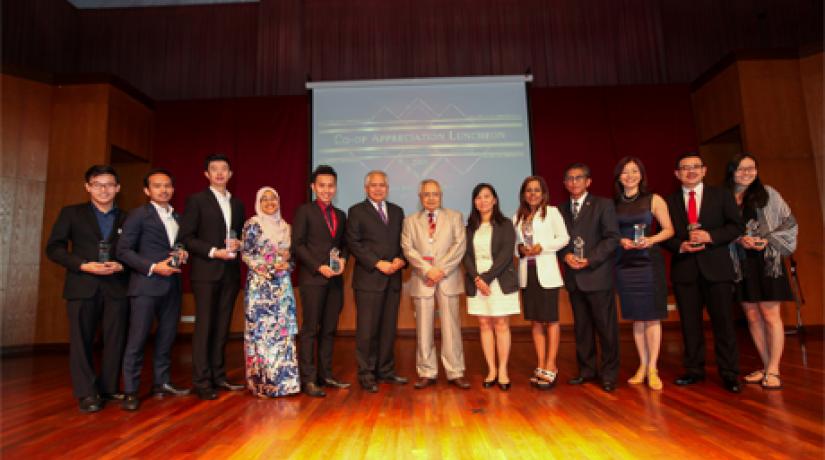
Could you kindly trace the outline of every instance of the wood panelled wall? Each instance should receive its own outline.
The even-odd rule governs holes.
[[[248,4],[91,10],[75,10],[64,0],[3,0],[2,5],[3,63],[52,72],[101,72],[117,75],[156,100],[303,94],[305,79],[326,80],[501,74],[520,74],[531,67],[536,87],[679,83],[688,83],[730,51],[743,48],[793,47],[822,41],[822,2],[809,0],[720,1],[716,0],[675,1],[665,0],[423,0],[415,2],[400,0],[269,0]]]
[[[0,152],[0,346],[34,343],[35,334],[37,291],[42,255],[40,237],[45,200],[46,182],[46,166],[48,161],[53,90],[49,85],[2,74],[2,134]]]
[[[801,62],[806,61],[798,59],[747,59],[736,61],[698,89],[693,94],[694,110],[700,143],[706,143],[723,133],[738,128],[741,135],[742,150],[755,154],[760,164],[760,176],[765,183],[774,186],[791,206],[800,226],[799,241],[795,257],[798,262],[800,279],[807,304],[803,311],[803,319],[808,324],[823,324],[823,266],[824,240],[821,184],[825,177],[818,175],[812,139],[817,134],[821,140],[822,82],[821,66],[818,75],[812,69],[803,77]],[[782,310],[785,322],[795,322],[794,305],[789,301]],[[820,116],[820,124],[813,126],[808,118],[811,111],[814,118]],[[725,163],[710,159],[709,164],[717,165]],[[822,53],[818,53],[820,66],[822,61]],[[818,99],[814,87],[819,87]]]

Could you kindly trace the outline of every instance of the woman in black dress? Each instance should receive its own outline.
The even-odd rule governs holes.
[[[633,321],[633,334],[640,361],[638,371],[627,382],[631,384],[642,384],[647,380],[650,389],[661,390],[663,385],[658,375],[657,364],[661,341],[661,320],[667,317],[667,289],[663,258],[657,244],[671,237],[674,233],[666,202],[661,196],[647,191],[647,184],[645,168],[640,160],[634,157],[624,157],[617,165],[614,171],[614,180],[616,212],[622,237],[620,241],[621,248],[617,252],[616,275],[622,318]],[[659,231],[653,235],[652,230],[654,219],[658,224]]]
[[[794,300],[782,258],[791,254],[796,249],[798,225],[789,207],[776,190],[763,184],[758,176],[758,166],[754,155],[743,153],[734,157],[728,165],[726,173],[726,184],[733,192],[742,212],[743,220],[746,224],[746,234],[731,244],[731,253],[737,277],[736,290],[737,300],[742,303],[749,325],[750,332],[763,363],[763,369],[751,372],[744,379],[746,383],[759,384],[766,389],[782,389],[782,383],[779,371],[779,363],[784,346],[784,330],[780,308],[780,302]]]

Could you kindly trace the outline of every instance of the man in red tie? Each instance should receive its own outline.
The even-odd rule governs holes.
[[[291,248],[301,267],[299,274],[300,297],[302,302],[302,323],[300,333],[300,370],[304,393],[313,397],[324,397],[325,393],[321,386],[343,389],[351,385],[337,380],[332,373],[333,341],[343,303],[343,275],[347,251],[344,238],[346,216],[343,211],[334,207],[332,202],[337,190],[337,175],[334,169],[327,165],[319,165],[312,173],[310,180],[315,200],[298,207],[293,223]]]
[[[674,254],[671,263],[671,277],[681,321],[684,344],[684,364],[686,373],[674,381],[678,385],[692,385],[705,379],[705,348],[703,328],[703,304],[707,309],[711,320],[718,371],[724,387],[730,392],[737,393],[742,390],[738,381],[738,353],[731,306],[734,286],[734,270],[728,251],[728,244],[742,234],[744,228],[733,195],[726,188],[707,186],[702,182],[707,170],[700,153],[688,152],[677,158],[675,174],[682,186],[666,199],[675,229],[675,235],[663,244]]]

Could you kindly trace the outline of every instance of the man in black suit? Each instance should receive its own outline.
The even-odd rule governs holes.
[[[570,243],[558,253],[565,265],[564,279],[573,310],[577,360],[580,374],[567,382],[576,385],[601,377],[602,389],[609,393],[615,390],[619,368],[619,354],[618,323],[613,282],[614,255],[620,239],[613,200],[588,194],[588,189],[591,183],[590,170],[587,165],[576,163],[565,169],[564,184],[571,198],[560,207],[570,238]],[[601,354],[601,362],[597,369],[594,330],[598,337]],[[576,251],[577,244],[583,251],[583,256]]]
[[[128,339],[124,356],[123,368],[125,397],[122,404],[122,410],[134,411],[138,409],[140,402],[137,394],[143,362],[145,343],[152,329],[153,321],[157,317],[153,363],[153,393],[157,396],[168,394],[179,396],[188,394],[189,390],[173,386],[170,381],[171,348],[175,339],[180,312],[181,292],[178,263],[172,261],[176,256],[181,264],[188,257],[184,250],[175,248],[179,228],[178,217],[169,203],[174,192],[173,179],[170,173],[161,169],[150,170],[144,178],[144,192],[150,199],[149,203],[133,210],[124,223],[122,235],[117,246],[117,255],[132,271],[127,294],[130,298],[131,308]]]
[[[743,233],[744,227],[732,193],[721,187],[706,186],[703,181],[707,169],[701,156],[695,152],[689,152],[677,158],[675,174],[682,186],[666,199],[675,230],[674,236],[663,243],[673,254],[671,262],[671,276],[681,322],[685,350],[684,363],[687,373],[676,380],[676,385],[689,385],[704,380],[705,353],[702,304],[706,305],[712,325],[718,369],[724,388],[737,394],[741,389],[738,379],[738,352],[731,307],[733,299],[735,272],[729,255],[728,244]]]
[[[192,340],[193,354],[193,385],[198,396],[204,400],[217,399],[216,389],[235,391],[241,390],[245,386],[229,382],[226,374],[224,356],[234,306],[240,287],[240,267],[238,253],[241,247],[239,236],[242,230],[245,214],[243,203],[227,190],[227,185],[232,176],[230,161],[224,154],[214,154],[206,157],[204,174],[209,182],[209,188],[189,197],[186,203],[180,231],[181,239],[192,255],[190,279],[196,305],[196,322]]]
[[[408,380],[395,374],[394,347],[401,288],[401,269],[405,266],[400,241],[404,214],[401,207],[386,201],[389,187],[386,174],[382,171],[370,171],[365,178],[366,200],[351,207],[348,212],[346,239],[349,250],[356,260],[353,282],[357,312],[356,335],[356,352],[359,382],[364,389],[373,393],[378,391],[377,382],[405,384]]]
[[[104,399],[122,399],[123,395],[119,392],[119,377],[128,316],[128,302],[126,296],[128,276],[121,264],[113,258],[112,250],[118,239],[126,215],[113,203],[120,188],[118,175],[112,167],[107,165],[94,165],[85,172],[85,187],[90,198],[89,202],[64,207],[53,227],[46,246],[47,258],[66,268],[63,296],[66,300],[70,334],[70,365],[74,394],[78,401],[81,412],[97,412],[102,408]],[[101,370],[99,376],[95,370],[92,349],[99,321],[102,321],[103,347]]]
[[[316,197],[315,201],[304,204],[298,208],[293,222],[291,247],[296,259],[301,265],[299,280],[302,311],[302,323],[300,333],[300,371],[305,393],[310,396],[324,397],[325,393],[319,385],[337,388],[348,388],[350,384],[338,381],[332,375],[333,342],[343,301],[343,275],[347,253],[344,236],[346,225],[346,216],[344,212],[334,207],[332,201],[336,193],[337,175],[332,166],[320,165],[311,174],[311,188]],[[334,258],[335,250],[339,254]]]

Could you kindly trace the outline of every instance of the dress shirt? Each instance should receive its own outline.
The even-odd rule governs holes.
[[[682,189],[685,208],[686,212],[689,207],[689,193],[691,190],[695,192],[695,197],[697,208],[697,216],[701,215],[701,209],[703,193],[703,184],[701,182],[692,189],[687,188],[683,186]]]
[[[116,216],[116,206],[112,205],[112,207],[106,212],[101,211],[94,203],[89,203],[92,209],[96,218],[103,240],[108,240],[114,227]]]
[[[155,208],[166,231],[170,247],[173,247],[177,238],[179,227],[179,225],[176,220],[173,213],[174,209],[169,205],[165,208],[152,201],[149,201]],[[152,271],[156,263],[151,264],[147,277],[152,275]]]

